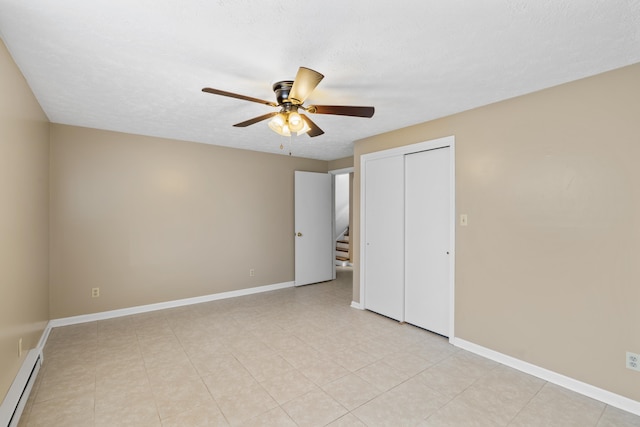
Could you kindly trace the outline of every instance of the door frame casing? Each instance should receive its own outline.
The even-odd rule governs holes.
[[[455,179],[455,136],[449,136],[413,144],[365,154],[360,157],[360,237],[359,241],[360,255],[359,265],[360,279],[360,296],[359,305],[363,310],[367,307],[365,298],[366,276],[365,272],[366,266],[366,190],[366,161],[390,157],[403,156],[423,151],[446,147],[450,148],[450,219],[449,223],[450,231],[450,249],[449,278],[450,301],[449,320],[449,341],[453,342],[455,335],[455,261],[456,256],[455,243],[456,214],[455,203],[456,186]]]

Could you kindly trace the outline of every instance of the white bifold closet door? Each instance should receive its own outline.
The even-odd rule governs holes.
[[[445,147],[405,155],[405,199],[404,203],[405,223],[405,258],[404,321],[445,336],[449,336],[450,314],[450,292],[449,269],[451,201],[450,182],[450,147]]]

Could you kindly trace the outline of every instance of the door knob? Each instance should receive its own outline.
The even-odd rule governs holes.
[[[298,237],[302,237],[302,233],[300,232],[298,232],[297,235]]]

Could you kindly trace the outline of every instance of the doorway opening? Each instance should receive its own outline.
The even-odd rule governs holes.
[[[333,194],[334,198],[333,215],[333,239],[335,243],[335,253],[334,255],[336,267],[352,267],[353,244],[350,232],[352,221],[353,168],[347,168],[328,172],[333,176]]]
[[[333,238],[335,241],[335,266],[351,266],[350,227],[351,209],[350,209],[352,173],[333,174],[334,180],[334,233]]]

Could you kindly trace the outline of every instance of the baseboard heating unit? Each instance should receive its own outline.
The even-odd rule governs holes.
[[[0,426],[17,427],[19,420],[39,371],[41,364],[41,352],[37,349],[31,349],[27,355],[21,368],[15,378],[0,408]]]

